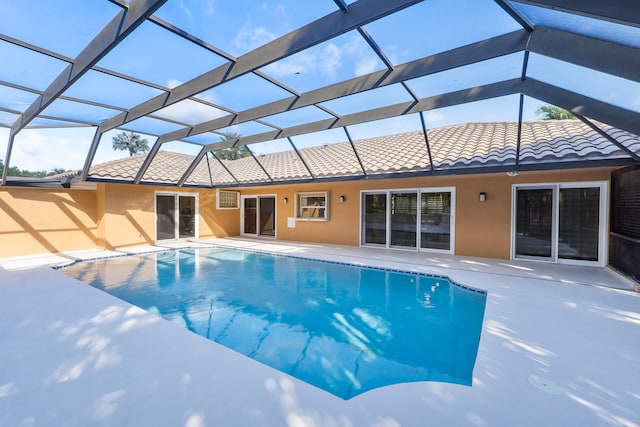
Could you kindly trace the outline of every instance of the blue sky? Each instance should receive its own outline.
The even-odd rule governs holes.
[[[254,1],[250,0],[169,0],[155,15],[236,57],[338,9],[332,0],[316,0],[302,4],[299,0]],[[429,0],[368,25],[365,29],[395,65],[518,29],[518,25],[491,0]],[[80,3],[74,0],[23,0],[19,2],[0,2],[0,31],[4,34],[73,58],[120,9],[106,0],[93,0]],[[160,87],[172,88],[226,62],[224,58],[172,35],[147,21],[96,65],[148,81]],[[261,72],[281,81],[296,91],[303,92],[382,69],[384,65],[355,30],[334,39],[262,68]],[[43,114],[99,122],[159,94],[159,90],[90,70],[64,95],[109,105],[115,108],[84,106],[70,101],[56,100]],[[24,130],[17,135],[11,164],[25,169],[82,168],[94,128]],[[530,76],[630,109],[640,110],[640,95],[638,84],[533,54],[529,66]],[[455,70],[409,81],[410,88],[423,97],[517,77],[521,74],[522,52]],[[0,41],[0,58],[12,67],[0,67],[0,80],[43,90],[64,67],[64,62]],[[238,111],[291,96],[288,92],[251,74],[199,94],[197,98]],[[518,95],[427,112],[425,116],[429,128],[471,121],[517,121]],[[409,95],[399,84],[342,99],[327,102],[322,105],[340,115],[410,100]],[[186,100],[157,112],[157,116],[192,125],[229,114],[202,103]],[[354,139],[421,128],[419,118],[415,115],[382,122],[359,125],[349,129]],[[316,106],[299,110],[264,118],[275,125],[283,127],[330,117]],[[22,112],[36,97],[31,93],[0,86],[0,107]],[[152,133],[163,134],[183,126],[145,117],[128,125],[153,141]],[[103,135],[95,162],[124,157],[126,153],[112,151],[111,139],[119,130]],[[584,18],[575,18],[574,26],[587,35],[591,30],[606,33],[612,28]],[[270,127],[254,122],[227,129],[245,135],[268,131]],[[549,24],[549,12],[516,4],[532,17]],[[254,146],[256,153],[291,148],[286,141]],[[531,121],[542,102],[526,98],[524,118]],[[303,145],[319,144],[328,136],[324,134],[292,138]],[[174,143],[162,149],[195,153],[199,148],[187,143]],[[0,154],[4,157],[9,129],[0,126]],[[18,115],[0,111],[0,125],[10,126]],[[632,43],[637,33],[625,28],[625,32],[610,32]],[[200,135],[189,140],[200,143],[217,141],[216,135]],[[50,121],[39,120],[32,124],[51,125]]]

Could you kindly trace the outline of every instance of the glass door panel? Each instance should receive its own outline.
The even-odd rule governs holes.
[[[391,192],[391,222],[390,245],[396,247],[403,247],[416,248],[417,244],[417,192],[399,192],[395,193]]]
[[[420,247],[427,249],[436,249],[447,250],[451,249],[451,192],[434,192],[432,193],[421,193],[421,216]]]
[[[250,198],[244,198],[243,205],[244,220],[243,231],[244,234],[257,234],[257,198],[254,197]]]
[[[553,258],[553,188],[525,189],[521,188],[517,189],[516,204],[516,223],[515,256]]]
[[[596,187],[586,188],[560,188],[559,193],[559,214],[558,257],[562,259],[593,261],[598,261],[600,222],[599,218],[600,200],[600,188]]]
[[[259,205],[259,235],[264,236],[275,236],[275,197],[258,197]]]
[[[179,196],[179,222],[178,220],[179,228],[179,238],[190,238],[195,237],[195,216],[196,208],[195,197],[187,196]]]
[[[176,239],[175,222],[175,196],[171,195],[156,195],[156,240],[172,240]]]
[[[380,194],[364,194],[364,207],[363,244],[377,244],[386,245],[386,240],[387,228],[386,224],[387,196],[385,192]]]

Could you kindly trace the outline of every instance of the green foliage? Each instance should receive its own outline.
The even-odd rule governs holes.
[[[112,138],[113,148],[114,150],[125,151],[129,151],[129,155],[132,156],[139,153],[145,153],[150,150],[147,139],[141,138],[140,135],[133,132],[121,132]]]
[[[577,119],[573,114],[566,110],[552,105],[543,105],[536,111],[536,115],[540,117],[544,120],[572,120]]]
[[[20,169],[15,166],[10,166],[7,171],[7,176],[14,177],[44,178],[66,172],[68,172],[67,170],[60,168],[55,168],[51,171],[31,171],[24,169]],[[4,170],[4,165],[3,160],[0,159],[0,174],[1,176]]]
[[[219,159],[226,160],[234,160],[242,158],[251,156],[250,150],[245,146],[235,146],[216,151],[216,155]],[[240,134],[229,132],[225,133],[225,137],[221,137],[221,141],[225,141],[229,139],[240,139]]]

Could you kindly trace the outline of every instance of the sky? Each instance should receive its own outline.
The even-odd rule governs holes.
[[[302,4],[299,0],[169,0],[154,15],[233,56],[238,57],[305,24],[337,10],[332,0],[316,0]],[[367,25],[365,29],[394,65],[516,30],[521,27],[492,0],[429,0]],[[0,33],[74,58],[119,11],[119,7],[105,0],[88,0],[79,6],[76,0],[23,0],[19,2],[0,2]],[[149,22],[145,22],[100,61],[97,66],[145,80],[159,87],[173,88],[227,62],[225,58],[179,38]],[[383,69],[384,65],[357,31],[352,31],[260,69],[300,93]],[[66,100],[55,100],[42,115],[95,122],[100,122],[159,94],[160,90],[91,70],[63,94],[68,97],[85,99],[112,107],[87,106]],[[29,170],[81,169],[95,131],[94,126],[50,129],[25,129],[16,135],[10,165]],[[640,110],[640,91],[637,84],[532,53],[527,73],[532,77],[633,110]],[[408,84],[420,98],[521,76],[523,53],[519,53],[413,80]],[[12,65],[0,67],[0,80],[43,91],[64,68],[65,62],[0,40],[0,63]],[[197,95],[200,100],[240,111],[287,97],[291,94],[253,74],[249,74]],[[428,128],[475,121],[517,121],[519,97],[515,95],[502,98],[425,112]],[[409,93],[398,84],[341,99],[325,102],[323,106],[341,115],[411,100]],[[0,84],[0,154],[4,160],[10,125],[19,117],[11,112],[22,111],[35,100],[35,94]],[[193,125],[230,114],[207,104],[186,100],[154,113],[159,117]],[[348,127],[354,139],[421,129],[419,115]],[[283,127],[332,117],[320,109],[313,106],[264,118],[267,122]],[[136,130],[152,144],[156,135],[182,129],[183,125],[143,117],[122,128]],[[640,40],[640,29],[626,29],[620,33],[580,16],[569,23],[585,34],[595,31],[621,38],[624,43]],[[95,159],[96,163],[124,157],[128,153],[113,151],[111,141],[119,129],[103,134]],[[343,132],[324,132],[317,135],[293,137],[293,142],[305,146],[344,141]],[[543,24],[558,16],[562,25],[568,25],[566,17],[516,3],[522,11]],[[254,122],[224,129],[245,136],[272,130],[269,126]],[[291,148],[287,140],[250,146],[257,154]],[[524,120],[536,119],[536,110],[544,103],[525,97]],[[175,142],[162,148],[196,154],[199,145]],[[219,140],[217,135],[206,134],[189,138],[192,143],[209,143]],[[32,126],[60,126],[57,121],[36,119]]]

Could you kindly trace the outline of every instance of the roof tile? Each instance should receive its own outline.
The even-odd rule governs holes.
[[[424,132],[414,131],[399,134],[358,140],[353,142],[362,163],[361,167],[349,141],[299,149],[301,160],[294,150],[232,160],[220,160],[213,158],[203,158],[186,182],[199,185],[221,185],[237,183],[254,183],[285,180],[310,178],[309,169],[314,177],[363,175],[362,168],[370,174],[422,170],[429,170],[430,164]],[[428,133],[429,147],[435,169],[515,164],[517,145],[518,124],[514,122],[497,122],[493,123],[468,123],[432,129]],[[521,130],[520,164],[529,164],[555,161],[592,160],[629,157],[626,152],[578,120],[550,121],[523,122]],[[143,181],[177,183],[196,157],[192,155],[160,150],[143,177]],[[144,160],[145,154],[94,165],[91,169],[90,177],[132,181]],[[604,131],[632,151],[640,153],[640,138],[627,132],[602,124],[598,124]]]

